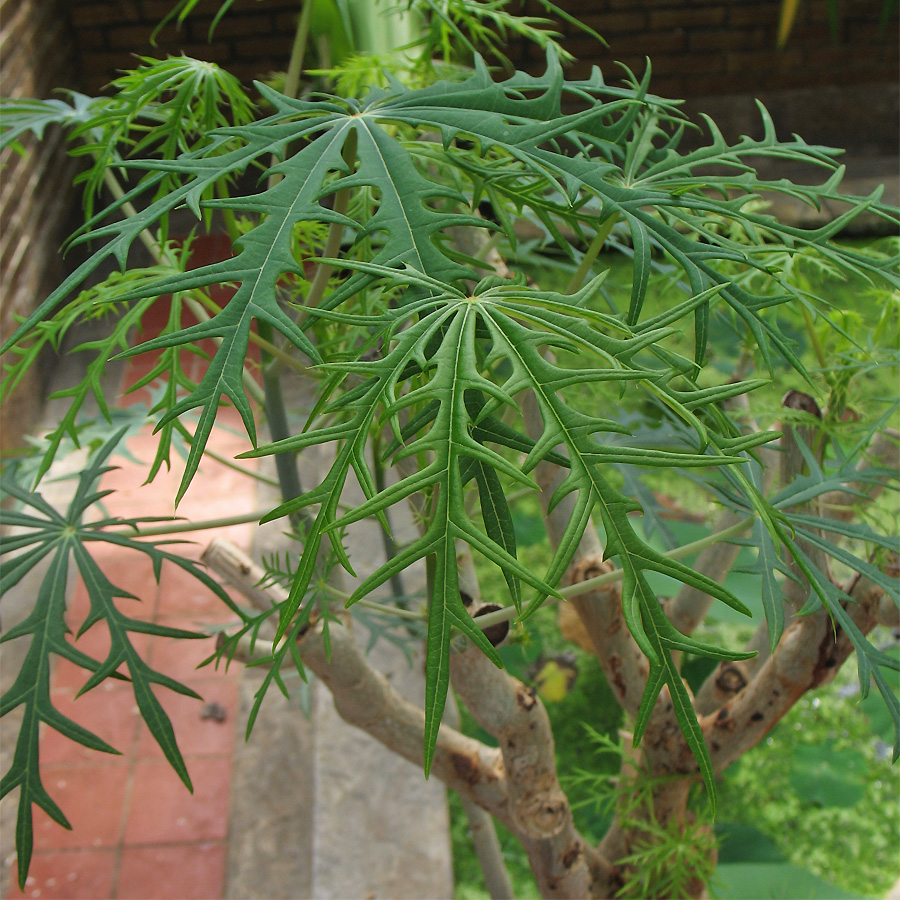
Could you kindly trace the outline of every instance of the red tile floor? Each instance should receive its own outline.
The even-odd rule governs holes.
[[[121,750],[121,757],[88,750],[49,729],[41,735],[40,757],[46,786],[72,824],[72,832],[61,828],[40,810],[35,809],[34,853],[24,893],[18,890],[13,871],[8,897],[77,900],[84,898],[142,898],[146,900],[218,898],[224,895],[231,778],[236,740],[240,666],[195,668],[212,651],[214,640],[182,641],[137,635],[136,647],[155,668],[183,682],[203,697],[202,702],[161,689],[156,693],[170,717],[195,790],[192,796],[169,766],[139,715],[129,684],[110,681],[75,699],[88,673],[63,659],[53,673],[52,691],[56,707]],[[211,593],[181,570],[164,563],[159,585],[154,580],[149,562],[130,553],[109,552],[98,559],[111,581],[141,599],[120,601],[131,616],[186,629],[229,620],[233,615]],[[117,489],[104,502],[111,513],[135,516],[170,515],[181,472],[173,460],[173,472],[162,472],[151,485],[142,485],[147,469],[121,456],[112,461],[120,467],[104,476],[100,487]],[[177,512],[193,520],[207,520],[255,509],[255,481],[215,461],[205,462]],[[226,428],[215,427],[209,447],[230,458],[250,446],[234,410],[223,410]],[[239,525],[176,536],[197,542],[181,551],[197,558],[211,538],[222,535],[249,550],[252,525]],[[82,584],[76,584],[69,603],[70,628],[77,630],[87,610],[87,594]],[[129,440],[129,449],[136,458],[150,463],[157,445],[149,430]],[[79,638],[79,646],[96,656],[109,644],[101,622]],[[224,708],[224,721],[203,716],[204,703],[214,703]],[[128,384],[148,368],[141,358],[125,377]]]
[[[46,786],[71,822],[73,831],[62,829],[39,810],[35,810],[35,851],[24,893],[11,886],[8,897],[49,898],[142,898],[151,900],[223,897],[231,776],[235,744],[240,666],[234,665],[227,670],[195,667],[212,651],[213,639],[189,642],[139,635],[138,649],[153,666],[197,691],[203,702],[160,689],[157,694],[171,719],[195,789],[191,796],[170,767],[139,716],[129,684],[108,682],[78,698],[74,696],[88,673],[63,659],[54,671],[52,691],[56,707],[112,744],[123,754],[115,757],[86,749],[49,729],[42,734],[40,752]],[[109,579],[140,598],[140,610],[134,600],[120,601],[132,616],[192,630],[231,619],[231,613],[203,586],[175,566],[164,565],[158,586],[148,563],[112,551],[100,560]],[[207,462],[177,512],[203,520],[255,508],[254,482],[220,464]],[[120,469],[103,477],[102,486],[118,488],[106,501],[111,512],[147,515],[169,515],[178,472],[142,488],[144,468],[119,458]],[[198,542],[184,549],[196,557],[214,536],[223,536],[248,549],[252,526],[242,525],[182,535]],[[232,456],[246,448],[246,440],[216,428],[211,442],[220,454]],[[95,656],[108,646],[108,636],[98,624],[79,639],[78,645]],[[79,582],[69,601],[70,624],[77,629],[87,610],[87,593]],[[152,453],[154,438],[145,433],[131,440],[128,447],[136,457],[146,459]],[[225,711],[224,721],[202,715],[205,703],[215,702]]]

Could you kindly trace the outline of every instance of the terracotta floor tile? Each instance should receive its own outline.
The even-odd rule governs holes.
[[[228,517],[250,510],[256,493],[255,480],[234,470],[217,464],[214,470],[210,464],[209,469],[202,471],[191,485],[179,509],[187,518],[195,520]]]
[[[116,900],[145,900],[149,897],[155,900],[216,900],[224,895],[226,860],[226,849],[224,843],[204,843],[173,846],[164,846],[125,848],[123,851]]]
[[[218,674],[212,663],[200,669],[196,668],[215,651],[215,637],[207,637],[196,639],[183,639],[155,637],[151,647],[149,661],[153,668],[181,681],[194,681],[207,678],[214,679],[222,676],[221,667]],[[188,620],[164,619],[159,624],[193,630],[196,626]],[[232,674],[236,676],[239,670],[235,669]]]
[[[167,762],[143,760],[136,763],[129,813],[125,831],[125,844],[131,845],[223,840],[227,834],[232,762],[230,758],[195,758],[187,762],[194,789],[193,796],[185,787]]]
[[[230,611],[223,601],[201,582],[183,569],[172,563],[164,563],[161,574],[157,612],[160,619],[177,618],[197,624],[226,622],[235,619],[235,615]],[[206,538],[207,542],[212,539],[212,533],[207,533]]]
[[[128,764],[116,756],[115,761],[99,765],[71,765],[48,768],[42,772],[44,786],[71,823],[73,830],[69,831],[56,824],[42,810],[35,808],[34,815],[35,847],[45,850],[112,847],[119,839],[129,773]]]
[[[141,722],[130,684],[108,682],[76,700],[74,694],[90,674],[65,660],[58,660],[54,672],[53,702],[62,713],[102,737],[126,755],[122,757],[97,754],[47,728],[42,732],[41,751],[45,787],[73,824],[73,832],[61,828],[38,809],[34,809],[35,853],[25,894],[11,888],[8,897],[70,898],[181,898],[220,898],[224,891],[228,818],[240,667],[234,664],[227,674],[210,667],[198,671],[195,666],[214,650],[213,640],[177,641],[135,634],[131,638],[144,659],[169,676],[187,682],[209,702],[218,704],[225,712],[225,721],[202,717],[203,703],[160,688],[159,697],[171,718],[194,785],[193,795],[184,787]],[[91,548],[107,577],[116,585],[139,595],[141,602],[123,599],[116,604],[130,616],[186,628],[232,620],[233,615],[214,595],[175,566],[164,564],[161,585],[156,584],[147,557],[99,544]],[[150,516],[175,514],[174,499],[185,463],[173,448],[171,471],[164,469],[150,486],[143,483],[159,443],[150,427],[129,439],[129,450],[141,463],[115,456],[116,469],[104,475],[101,487],[116,492],[103,500],[109,515]],[[256,481],[207,459],[177,514],[197,520],[229,516],[255,508]],[[223,406],[209,446],[230,459],[251,447],[237,410]],[[222,536],[245,547],[251,543],[253,527],[249,524],[175,536],[197,542],[170,548],[196,559],[213,536]],[[110,644],[106,624],[98,623],[74,644],[96,658],[103,659]],[[89,599],[80,579],[72,591],[67,619],[75,630],[89,612]],[[155,359],[149,355],[135,360],[125,376],[128,385],[150,370]],[[168,306],[160,302],[148,317],[146,339],[166,318]],[[185,358],[198,378],[207,362]],[[143,389],[124,401],[127,405],[147,395]],[[257,461],[241,461],[241,465],[253,471]]]
[[[124,517],[169,516],[175,515],[174,500],[176,491],[181,478],[182,466],[181,460],[176,451],[172,451],[172,470],[168,471],[164,465],[151,483],[145,483],[156,451],[156,443],[135,454],[140,459],[138,463],[121,459],[117,460],[121,467],[104,475],[101,484],[102,489],[114,491],[103,499],[103,503],[110,514]]]
[[[103,475],[102,488],[117,491],[134,491],[143,490],[148,495],[162,497],[167,489],[176,485],[180,477],[179,465],[181,460],[176,453],[172,453],[172,471],[167,470],[164,465],[152,482],[145,485],[148,469],[155,456],[160,436],[152,434],[152,429],[149,425],[145,430],[129,439],[128,444],[129,453],[138,459],[138,463],[124,456],[114,456],[113,461],[114,468]]]
[[[123,384],[121,391],[115,398],[115,406],[119,408],[127,408],[136,405],[141,405],[148,409],[152,402],[153,397],[149,387],[144,387],[134,390],[130,390],[131,384],[138,379],[129,377],[129,384]]]
[[[17,877],[14,866],[7,896],[10,900],[17,898],[39,898],[43,900],[107,900],[112,897],[116,856],[114,850],[77,850],[64,852],[35,852],[32,859],[24,893],[19,891],[16,881]]]
[[[53,690],[52,701],[58,711],[102,738],[126,756],[133,751],[140,717],[131,687],[125,684],[108,681],[76,699],[74,690]],[[117,758],[95,751],[73,741],[45,725],[41,736],[40,755],[42,766],[70,763],[115,763]]]
[[[236,431],[243,431],[243,425],[239,412],[232,406],[228,406],[220,409],[217,418],[222,425],[230,428]]]
[[[130,518],[145,519],[152,517],[176,517],[177,513],[174,505],[174,501],[177,485],[168,490],[155,485],[131,488],[118,491],[106,498],[106,505],[109,515],[126,519]],[[161,522],[146,522],[147,527],[165,524]],[[166,536],[161,536],[158,540],[164,540]]]
[[[214,492],[205,482],[192,483],[178,511],[191,522],[203,522],[226,518],[252,511],[254,507],[254,490],[248,491],[224,479]],[[221,533],[220,527],[213,530],[208,528],[200,532],[190,532],[179,537],[205,544]],[[237,528],[248,528],[245,523]],[[236,526],[228,525],[227,529],[232,529]],[[243,477],[236,474],[237,479]]]
[[[128,449],[135,457],[145,462],[149,462],[155,456],[156,450],[159,440],[159,435],[153,433],[153,426],[149,423],[140,432],[133,435],[128,438]],[[167,470],[163,468],[159,477],[165,478]],[[128,465],[122,460],[122,465]],[[145,477],[142,474],[141,481]]]
[[[236,679],[221,677],[214,680],[187,683],[203,697],[202,701],[169,691],[158,693],[162,705],[172,722],[180,750],[185,757],[212,755],[219,756],[232,754],[234,749],[239,686]],[[162,751],[147,727],[141,727],[137,753],[139,758],[162,758]],[[214,716],[203,717],[205,704],[217,703],[217,710],[224,718],[220,720]]]

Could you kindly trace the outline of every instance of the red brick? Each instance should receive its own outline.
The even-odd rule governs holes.
[[[874,47],[884,48],[885,57],[897,59],[898,51],[896,38],[897,32],[897,23],[895,19],[893,26],[884,31],[878,26],[877,18],[872,20],[847,23],[847,41],[856,44],[867,45]]]
[[[636,5],[634,0],[608,0],[609,6],[614,9],[633,9]],[[656,0],[652,4],[653,8],[664,7],[675,7],[684,5],[684,0]],[[641,5],[647,6],[649,4],[645,3]]]
[[[277,14],[274,19],[274,33],[287,33],[293,35],[296,29],[299,16],[299,11],[285,11]]]
[[[40,809],[34,811],[34,837],[36,846],[48,850],[83,848],[97,849],[116,846],[120,837],[129,771],[128,765],[123,761],[93,765],[73,765],[49,767],[43,771],[43,782],[50,795],[58,804],[72,826],[71,831],[62,828]]]
[[[728,20],[731,25],[742,26],[748,25],[755,26],[761,25],[772,29],[773,36],[779,20],[780,4],[776,2],[762,2],[743,5],[735,5],[730,7],[728,13]]]
[[[225,15],[216,26],[212,36],[217,39],[224,39],[232,37],[245,37],[249,35],[271,35],[275,33],[273,18],[266,5],[259,14]],[[202,20],[191,18],[189,22],[191,35],[196,39],[205,39],[209,32],[209,28],[213,21],[211,18]]]
[[[138,61],[127,50],[110,50],[106,51],[88,50],[81,53],[81,67],[88,84],[108,85],[118,75],[120,70],[133,69]],[[88,89],[88,93],[94,93],[94,90]]]
[[[673,28],[681,28],[685,29],[697,26],[710,26],[724,23],[727,14],[723,6],[692,9],[655,10],[650,13],[649,27],[654,30],[659,30]]]
[[[735,73],[740,72],[751,74],[783,72],[798,68],[802,63],[802,54],[800,50],[788,48],[782,51],[774,50],[759,52],[752,51],[744,52],[737,51],[727,52],[727,71]]]
[[[234,56],[231,46],[224,42],[218,41],[211,43],[196,40],[192,42],[184,41],[177,44],[177,51],[193,58],[216,63],[223,65]]]
[[[753,85],[757,83],[755,78],[748,77],[746,73],[740,72],[736,73],[717,73],[713,75],[706,74],[686,75],[683,80],[684,87],[678,96],[700,96],[708,94],[719,94],[742,93],[753,89]]]
[[[140,23],[136,24],[111,28],[104,30],[107,38],[106,45],[113,50],[125,50],[131,52],[146,54],[151,47],[150,39],[152,31],[152,26]]]
[[[144,19],[155,24],[161,22],[173,9],[175,5],[171,0],[142,0],[142,11]]]
[[[141,760],[136,763],[124,840],[127,845],[224,840],[227,834],[231,776],[231,759],[224,758],[193,758],[188,767],[194,790],[191,795],[167,761]]]
[[[761,28],[738,29],[714,29],[693,31],[689,33],[688,45],[691,51],[751,49],[756,48],[770,48],[768,31]]]
[[[684,33],[669,32],[654,32],[616,37],[609,35],[607,37],[611,51],[616,54],[631,53],[645,54],[651,57],[658,53],[682,51],[685,47],[686,41]]]
[[[694,74],[699,75],[706,74],[712,79],[725,70],[725,58],[723,53],[696,53],[689,57],[678,54],[660,55],[651,58],[652,71],[659,75],[683,75]]]
[[[32,858],[24,893],[19,891],[17,883],[17,867],[13,864],[7,896],[10,900],[21,898],[47,900],[102,900],[112,897],[116,866],[116,853],[112,850],[84,850],[77,852],[50,852],[37,850]]]
[[[243,60],[250,60],[256,58],[283,58],[286,66],[292,43],[293,35],[288,31],[268,37],[251,37],[239,40],[236,44],[237,56]]]
[[[609,12],[590,14],[579,17],[580,21],[602,34],[614,34],[629,33],[637,31],[643,31],[647,26],[648,15],[646,11],[635,9],[633,11]]]
[[[123,850],[116,894],[117,900],[146,900],[147,896],[159,900],[205,900],[224,896],[226,863],[226,848],[224,842],[209,843],[192,843],[174,846],[127,847]]]
[[[113,24],[121,24],[128,21],[138,21],[139,17],[137,9],[130,4],[124,5],[119,3],[105,2],[97,2],[76,7],[70,11],[70,22],[77,28],[87,28]]]

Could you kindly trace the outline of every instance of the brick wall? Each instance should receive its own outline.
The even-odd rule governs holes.
[[[47,129],[44,142],[22,139],[27,154],[4,153],[0,178],[0,334],[7,335],[14,326],[14,316],[27,314],[60,280],[59,248],[69,225],[70,204],[65,200],[74,170],[70,160],[62,151],[62,135],[54,129]],[[48,97],[55,87],[72,83],[71,41],[66,20],[57,4],[48,0],[0,0],[0,92],[7,97]],[[43,379],[40,367],[35,367],[28,378],[0,408],[0,447],[7,449],[16,445],[38,412]]]
[[[180,53],[217,63],[246,82],[270,71],[283,71],[287,66],[300,6],[299,0],[237,0],[215,30],[212,40],[208,40],[209,28],[223,0],[203,0],[180,27],[168,25],[157,36],[156,47],[150,43],[151,32],[175,5],[175,0],[68,0],[69,16],[75,35],[82,89],[89,94],[99,93],[120,69],[135,67],[135,54],[158,57]]]
[[[898,20],[896,13],[884,34],[879,33],[878,20],[883,0],[847,0],[840,4],[840,26],[836,43],[828,27],[826,0],[808,0],[800,5],[800,13],[786,49],[775,49],[780,0],[564,0],[559,4],[574,16],[599,31],[609,42],[609,50],[596,50],[596,43],[566,23],[564,44],[581,60],[573,69],[573,74],[588,74],[590,63],[599,63],[606,73],[617,59],[639,73],[644,70],[646,55],[652,60],[654,92],[677,97],[821,87],[897,81],[898,70]],[[531,0],[528,11],[538,14],[540,7]]]
[[[805,0],[787,45],[782,51],[775,48],[781,0],[561,0],[559,5],[603,34],[610,48],[597,50],[596,42],[566,23],[562,28],[564,45],[580,59],[571,69],[572,76],[587,76],[593,63],[599,65],[607,78],[614,77],[616,60],[642,75],[649,56],[652,67],[651,89],[660,96],[687,99],[687,113],[709,112],[728,138],[734,139],[744,133],[756,134],[762,129],[753,98],[761,98],[771,113],[780,134],[800,133],[807,141],[843,147],[855,155],[896,157],[900,150],[896,125],[900,107],[900,20],[895,13],[883,32],[878,25],[883,0],[845,0],[840,5],[840,21],[836,40],[828,25],[826,0]],[[523,47],[518,54],[521,68],[539,68],[542,62],[534,47]],[[536,15],[541,12],[538,4],[531,0],[526,9]]]
[[[898,15],[881,35],[877,23],[883,0],[843,0],[837,43],[828,29],[825,0],[805,0],[788,46],[780,52],[775,47],[780,0],[556,0],[559,5],[603,34],[611,45],[605,49],[570,25],[563,26],[565,44],[579,59],[571,71],[574,76],[586,75],[592,64],[599,64],[608,78],[617,78],[616,60],[641,73],[648,55],[653,65],[653,91],[664,96],[690,99],[689,109],[712,108],[726,135],[736,137],[745,121],[755,117],[752,97],[759,96],[771,107],[780,129],[802,133],[809,141],[835,143],[860,153],[897,154]],[[149,41],[151,30],[174,5],[174,0],[68,0],[69,17],[76,34],[78,63],[85,92],[96,93],[121,69],[134,66],[134,54],[157,55],[182,52],[219,63],[247,82],[259,74],[286,68],[300,0],[235,0],[209,44],[206,33],[222,0],[203,0],[180,29],[170,24],[159,34],[156,48]],[[507,53],[523,68],[540,69],[544,59],[535,47],[512,44]],[[529,0],[524,10],[539,16],[543,9],[533,0]]]

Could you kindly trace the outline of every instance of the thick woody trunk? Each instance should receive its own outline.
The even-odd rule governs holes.
[[[587,844],[575,829],[569,804],[558,783],[552,732],[545,709],[533,690],[499,670],[476,648],[454,655],[451,660],[451,677],[460,697],[479,724],[497,739],[507,777],[509,827],[525,847],[542,895],[546,897],[592,897]]]
[[[442,724],[430,772],[502,823],[524,844],[542,893],[546,897],[577,898],[598,896],[591,885],[604,864],[574,827],[571,810],[556,777],[553,738],[546,712],[534,691],[499,670],[478,651],[470,650],[453,656],[454,681],[469,709],[500,740],[500,749],[490,748]],[[301,657],[332,694],[338,714],[411,762],[422,765],[425,712],[400,696],[366,660],[346,620],[345,627],[331,627],[327,648],[320,623],[311,625],[298,641]],[[206,550],[202,559],[215,572],[265,609],[284,596],[277,587],[258,588],[264,572],[238,549],[224,540],[215,540]],[[251,655],[249,640],[241,652]]]

